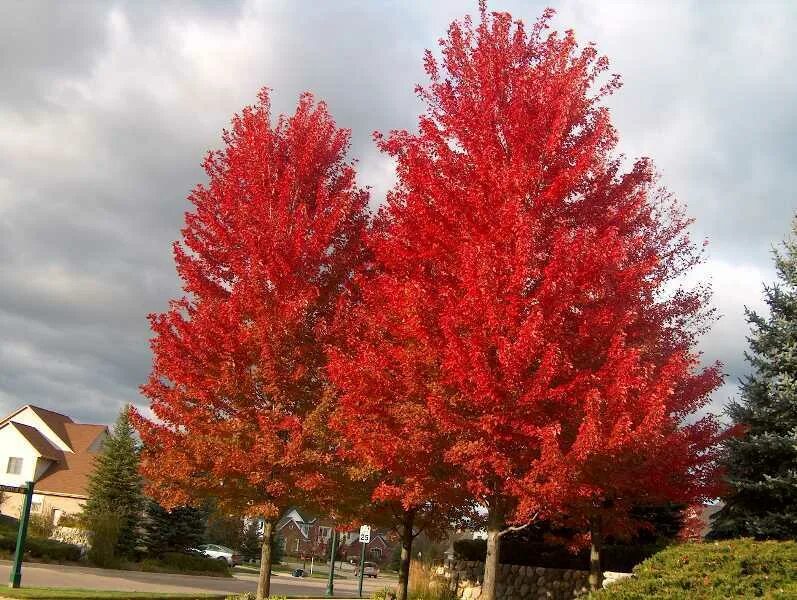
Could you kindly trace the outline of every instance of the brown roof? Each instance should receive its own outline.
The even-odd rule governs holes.
[[[97,442],[99,437],[107,431],[107,426],[101,425],[75,423],[70,417],[32,405],[26,405],[0,421],[0,426],[7,424],[13,425],[40,454],[55,461],[39,480],[35,484],[36,491],[42,493],[64,494],[85,497],[89,478],[94,468],[94,461],[101,448]],[[30,408],[60,438],[71,448],[74,452],[63,452],[55,447],[35,428],[15,422],[11,419],[26,408]]]
[[[107,428],[101,425],[81,424],[70,422],[65,424],[65,429],[75,453],[63,453],[63,459],[49,468],[35,485],[37,491],[75,495],[85,497],[89,478],[94,468],[94,462],[97,455],[92,446],[99,436],[106,432]]]
[[[74,423],[70,417],[32,405],[28,405],[30,409],[46,423],[48,427],[68,445],[71,447],[70,441],[65,427],[67,423]]]
[[[60,460],[63,454],[61,450],[55,447],[36,429],[30,426],[12,421],[6,424],[15,428],[35,449],[43,457],[53,460]]]

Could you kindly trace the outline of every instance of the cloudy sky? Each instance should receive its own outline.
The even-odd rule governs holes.
[[[218,146],[220,133],[233,113],[253,101],[260,86],[273,87],[275,109],[289,112],[304,89],[327,100],[340,125],[353,128],[353,155],[360,159],[360,183],[371,186],[377,202],[392,182],[392,164],[373,149],[371,131],[414,126],[419,107],[412,90],[422,80],[421,51],[435,45],[451,20],[477,8],[473,2],[292,1],[232,2],[76,2],[0,2],[0,415],[28,402],[51,408],[85,421],[111,422],[123,402],[143,403],[137,391],[149,370],[147,313],[164,309],[168,299],[180,293],[169,247],[178,236],[189,190],[204,179],[199,164],[205,150]],[[724,361],[729,381],[714,397],[717,410],[736,393],[735,380],[746,371],[742,356],[747,328],[742,315],[743,305],[761,309],[761,282],[773,280],[770,248],[787,234],[797,201],[797,80],[792,73],[797,59],[797,2],[599,2],[574,0],[555,3],[557,28],[574,28],[581,41],[595,41],[625,82],[611,104],[625,154],[653,156],[667,186],[690,206],[696,239],[709,238],[710,259],[699,275],[712,278],[721,320],[703,346],[707,357]],[[547,4],[529,1],[492,0],[490,7],[532,22]]]

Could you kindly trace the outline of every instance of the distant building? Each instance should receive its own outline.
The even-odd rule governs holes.
[[[314,556],[319,557],[325,556],[332,532],[332,522],[326,522],[322,518],[311,516],[303,510],[296,508],[291,508],[280,518],[274,529],[274,535],[281,538],[285,555],[302,558]]]
[[[283,540],[284,553],[288,556],[308,559],[312,557],[328,559],[332,532],[334,522],[324,517],[316,517],[299,508],[291,508],[279,519],[273,532]],[[372,529],[371,539],[366,548],[366,560],[382,564],[389,560],[395,545],[387,534],[376,529]],[[348,561],[359,562],[361,549],[359,541],[359,529],[355,529],[339,534],[337,556]]]
[[[89,477],[94,468],[94,460],[102,450],[103,443],[109,434],[105,425],[75,423],[70,417],[32,405],[26,405],[0,420],[0,485],[22,486],[28,481],[35,481],[32,512],[47,514],[56,524],[62,515],[80,513],[87,498],[87,488]],[[19,516],[23,495],[14,493],[4,493],[0,510],[4,515]]]

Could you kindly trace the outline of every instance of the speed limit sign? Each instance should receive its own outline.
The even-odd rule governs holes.
[[[363,525],[360,527],[359,538],[360,543],[366,543],[370,542],[371,531],[371,527],[368,525]]]

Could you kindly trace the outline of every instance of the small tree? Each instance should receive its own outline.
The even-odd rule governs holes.
[[[144,531],[143,542],[149,554],[156,556],[168,551],[180,551],[200,545],[204,540],[207,518],[205,511],[192,507],[177,507],[171,510],[166,509],[152,499],[148,499],[146,506],[145,515],[143,526]]]
[[[112,555],[118,557],[130,556],[139,541],[138,530],[144,507],[144,498],[142,490],[142,479],[139,473],[139,445],[129,418],[130,407],[126,406],[119,415],[111,433],[104,442],[103,451],[96,459],[94,470],[89,480],[87,494],[88,498],[83,511],[88,529],[96,536],[101,529],[104,535],[112,535],[115,531],[119,537],[112,543],[110,539],[104,542],[112,551]],[[102,551],[107,554],[107,548]],[[113,521],[114,526],[108,525]]]
[[[730,493],[725,499],[725,506],[714,516],[710,536],[715,538],[752,537],[759,539],[797,539],[797,411],[797,361],[795,357],[797,346],[797,240],[793,237],[785,243],[783,252],[775,252],[775,264],[779,281],[774,285],[765,287],[764,292],[770,314],[766,318],[748,309],[746,313],[753,332],[748,339],[751,350],[745,356],[754,371],[742,381],[741,400],[731,404],[727,413],[744,434],[728,441],[727,478]]]

